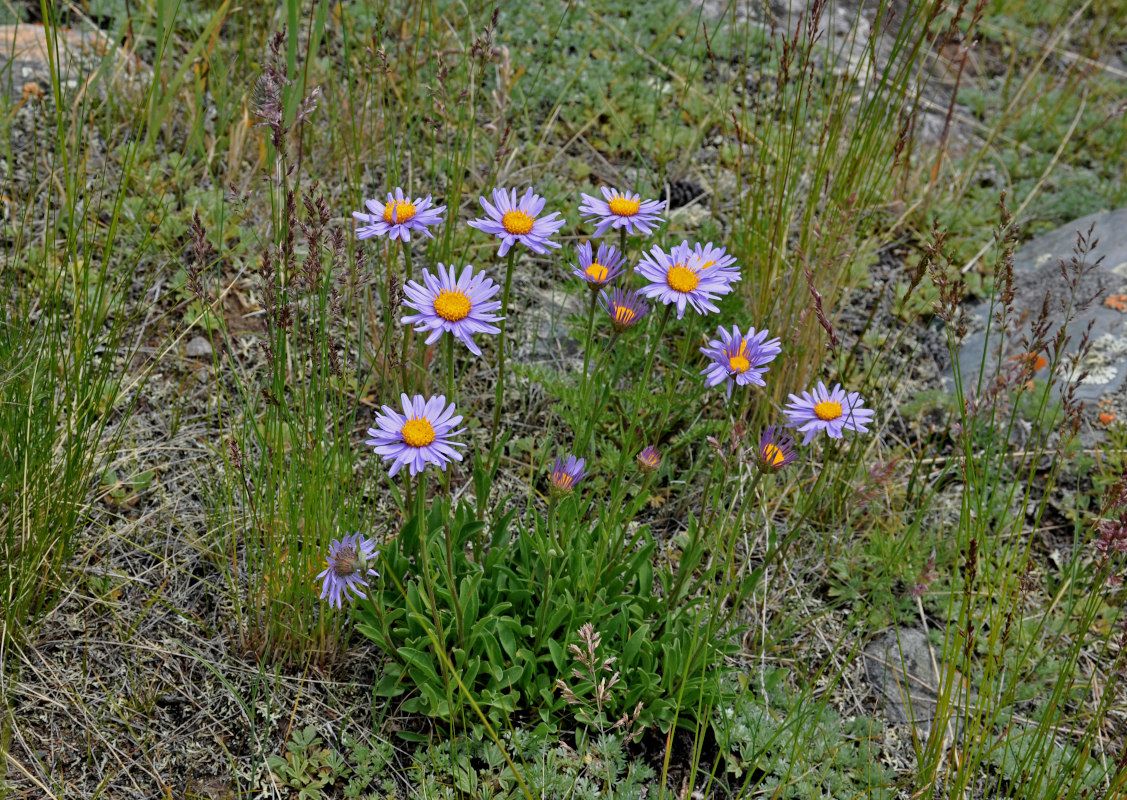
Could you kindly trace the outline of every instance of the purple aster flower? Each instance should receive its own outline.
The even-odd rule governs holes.
[[[643,448],[636,458],[637,464],[640,471],[646,474],[654,472],[659,468],[661,460],[661,455],[655,446],[650,445]]]
[[[453,268],[447,268],[438,262],[438,277],[433,276],[427,269],[423,271],[423,285],[411,280],[404,287],[405,306],[419,312],[402,318],[403,324],[415,324],[415,331],[430,331],[425,341],[428,346],[437,341],[445,331],[459,338],[476,356],[481,356],[481,351],[472,338],[475,333],[497,333],[501,330],[492,323],[502,319],[492,312],[500,308],[500,301],[489,301],[501,288],[481,272],[474,275],[472,266],[467,265],[459,278]]]
[[[768,426],[761,434],[755,456],[756,464],[762,472],[773,472],[783,469],[797,458],[793,438],[775,426]]]
[[[711,388],[727,380],[727,397],[731,397],[734,385],[754,384],[764,386],[763,375],[768,369],[766,365],[782,351],[778,337],[767,341],[768,330],[758,331],[750,327],[746,335],[741,335],[738,327],[734,326],[730,333],[722,327],[718,328],[719,339],[711,341],[699,350],[711,359],[712,363],[701,372],[707,376],[706,384]]]
[[[427,463],[432,463],[444,470],[450,460],[461,461],[463,456],[453,448],[466,446],[449,438],[463,432],[465,429],[452,430],[464,418],[460,415],[454,416],[455,407],[453,403],[447,406],[445,396],[440,395],[425,399],[421,394],[410,398],[404,392],[401,396],[403,415],[386,405],[382,406],[383,413],[376,416],[376,427],[367,431],[372,438],[366,441],[385,460],[393,460],[389,475],[394,476],[403,466],[409,466],[411,477],[422,471]]]
[[[863,407],[861,398],[857,392],[846,393],[838,383],[829,391],[821,380],[811,392],[802,392],[801,396],[789,395],[790,402],[785,409],[791,427],[797,427],[799,432],[806,433],[802,444],[807,445],[819,432],[824,431],[832,438],[840,439],[844,429],[860,433],[868,432],[867,425],[872,422],[874,412]]]
[[[719,311],[712,301],[730,292],[732,282],[739,279],[738,272],[715,263],[710,265],[698,258],[690,248],[688,242],[684,241],[667,254],[657,246],[653,247],[650,254],[644,254],[635,271],[652,282],[640,290],[643,295],[658,299],[665,304],[676,303],[678,320],[683,317],[686,305],[690,305],[700,314]]]
[[[403,192],[402,188],[396,187],[394,194],[388,192],[386,204],[381,205],[377,200],[365,200],[365,205],[371,213],[353,212],[354,218],[365,225],[356,228],[357,238],[363,239],[387,235],[391,240],[400,239],[405,242],[410,242],[411,231],[417,231],[433,239],[433,235],[427,227],[443,222],[441,213],[447,210],[445,206],[431,207],[432,199],[430,195],[425,198],[417,198],[412,202]]]
[[[600,304],[609,316],[612,325],[617,333],[621,333],[638,323],[648,312],[649,308],[638,292],[629,290],[625,291],[616,287],[608,294],[604,289],[598,297]]]
[[[606,187],[600,187],[604,200],[585,194],[581,194],[582,201],[579,210],[582,217],[598,219],[598,224],[593,235],[600,236],[609,229],[625,228],[628,234],[637,230],[648,235],[653,232],[653,226],[661,224],[661,213],[665,206],[665,202],[653,200],[642,201],[639,194],[633,194]]]
[[[545,254],[548,247],[559,248],[560,244],[550,241],[550,237],[564,225],[565,220],[557,218],[560,212],[554,212],[543,217],[539,216],[545,205],[545,200],[530,188],[518,202],[516,189],[509,190],[496,188],[492,191],[493,205],[481,196],[479,200],[488,218],[471,220],[468,224],[485,232],[494,234],[503,241],[498,254],[505,257],[513,243],[520,242],[536,253]]]
[[[740,279],[739,269],[735,265],[737,260],[727,253],[726,249],[722,247],[716,247],[710,242],[704,245],[696,243],[693,250],[694,266],[697,271],[715,266],[717,275],[723,275],[733,282]]]
[[[558,495],[569,494],[580,480],[588,474],[584,470],[585,462],[583,458],[577,458],[569,454],[566,459],[558,457],[554,463],[549,478],[550,488],[552,492]]]
[[[355,533],[332,540],[326,560],[327,568],[317,575],[317,579],[323,579],[323,586],[320,598],[329,600],[330,607],[341,608],[342,598],[355,599],[347,594],[350,590],[356,597],[363,598],[367,597],[358,587],[367,585],[366,576],[379,577],[378,573],[367,566],[376,556],[376,542]]]
[[[624,258],[613,245],[600,244],[597,253],[593,254],[593,249],[590,241],[580,244],[577,250],[579,265],[571,264],[572,269],[574,274],[588,283],[589,287],[594,291],[606,286],[623,272],[622,266]]]

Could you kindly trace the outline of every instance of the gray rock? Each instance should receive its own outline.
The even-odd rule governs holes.
[[[1065,305],[1072,295],[1078,304],[1100,294],[1094,302],[1077,310],[1068,330],[1071,338],[1064,352],[1077,357],[1083,333],[1091,323],[1092,348],[1079,363],[1076,372],[1090,372],[1075,394],[1081,400],[1098,401],[1121,388],[1127,375],[1127,209],[1090,215],[1028,242],[1019,249],[1014,258],[1014,313],[1008,321],[1002,348],[996,324],[987,334],[989,303],[979,303],[968,310],[969,334],[959,350],[960,372],[967,388],[975,385],[986,352],[984,376],[987,381],[1026,354],[1020,344],[1021,334],[1028,334],[1049,295],[1049,318],[1054,331],[1065,321]],[[1086,234],[1092,227],[1091,242],[1098,240],[1098,245],[1084,260],[1090,265],[1103,258],[1099,265],[1081,273],[1074,294],[1071,288],[1072,272],[1061,268],[1073,258],[1079,234]],[[1073,372],[1071,363],[1063,363],[1057,373],[1062,383]],[[1034,376],[1041,380],[1049,377],[1043,369]]]
[[[151,70],[140,59],[117,46],[103,32],[92,29],[48,28],[42,25],[25,23],[16,25],[0,25],[0,92],[13,100],[25,102],[51,93],[52,83],[48,52],[57,52],[60,89],[66,94],[81,89],[89,77],[104,64],[119,78],[134,79],[151,77]]]
[[[200,336],[196,336],[188,342],[185,348],[185,355],[192,358],[207,358],[211,357],[213,350],[211,345],[207,338]]]
[[[925,633],[918,629],[892,629],[877,638],[863,651],[863,664],[866,678],[880,696],[886,717],[891,724],[912,725],[920,740],[927,738],[935,721],[938,693],[950,668],[944,665],[942,652],[932,648]],[[962,682],[958,673],[951,675],[952,684],[961,695],[955,699],[962,702]],[[951,731],[955,732],[958,716],[955,712],[950,721]]]

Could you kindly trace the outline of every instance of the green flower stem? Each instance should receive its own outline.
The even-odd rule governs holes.
[[[446,364],[447,394],[447,402],[450,403],[454,402],[455,386],[454,359],[454,338],[453,334],[445,334]]]
[[[405,394],[408,390],[408,376],[407,372],[408,354],[408,344],[412,330],[410,326],[404,327],[400,364],[402,385],[402,390]],[[401,242],[405,261],[405,277],[403,283],[404,287],[407,281],[411,279],[413,275],[412,263],[410,247],[407,242]]]
[[[454,366],[454,335],[449,333],[443,337],[445,341],[446,371],[447,394],[446,399],[448,404],[454,402],[455,381]],[[450,486],[452,478],[453,464],[447,464],[447,469],[443,470],[444,489],[448,498],[450,495]],[[449,522],[446,527],[449,534]]]
[[[395,277],[395,264],[393,260],[391,244],[389,241],[385,247],[386,285],[384,289],[384,325],[382,346],[385,362],[390,370],[394,362],[393,321],[394,309],[392,303],[392,290]]]
[[[665,400],[663,404],[662,416],[654,434],[655,437],[660,437],[665,427],[671,409],[675,388],[679,382],[680,370],[688,362],[689,350],[694,340],[699,315],[693,315],[690,321],[688,330],[684,341],[682,345],[680,357],[674,369],[671,369],[667,384]],[[671,309],[673,305],[667,305],[666,309]]]
[[[588,371],[589,366],[595,314],[597,303],[597,292],[591,290],[586,330],[581,388],[581,394],[582,408],[589,412],[589,403],[588,392],[589,388]],[[589,434],[593,426],[594,414],[587,413],[584,428],[584,434],[579,440],[585,444],[589,438]]]
[[[556,518],[555,514],[557,502],[557,498],[554,490],[550,490],[549,494],[548,515],[549,539],[554,544],[559,545],[562,551],[563,545],[562,541],[557,537],[556,522]]]
[[[627,237],[626,226],[619,228],[620,234],[620,251],[624,258],[627,253]]]
[[[490,469],[494,466],[496,456],[494,450],[499,429],[504,398],[505,366],[509,301],[516,254],[516,249],[510,249],[507,260],[506,273],[502,296],[502,307],[501,312],[498,360],[498,373],[495,391],[495,402],[489,450],[490,454]]]
[[[665,304],[656,333],[649,343],[649,352],[647,362],[641,379],[636,388],[633,409],[636,417],[641,408],[642,397],[648,385],[649,378],[651,373],[657,349],[673,309],[673,304]]]

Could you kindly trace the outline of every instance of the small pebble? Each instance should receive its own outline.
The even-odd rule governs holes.
[[[186,346],[185,351],[186,356],[193,358],[203,358],[210,357],[213,351],[212,347],[208,339],[202,336],[198,336],[190,340]]]

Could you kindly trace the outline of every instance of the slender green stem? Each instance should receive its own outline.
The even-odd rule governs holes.
[[[647,387],[654,362],[656,353],[673,308],[673,304],[665,304],[656,333],[649,343],[649,351],[646,365],[644,369],[641,381],[637,384],[634,401],[634,407],[635,415],[640,408],[642,397]]]
[[[699,316],[693,314],[686,336],[682,345],[680,358],[674,368],[670,370],[661,419],[654,433],[655,438],[660,436],[668,419],[672,404],[674,391],[679,382],[680,372],[683,366],[688,362],[689,350],[695,338],[695,331]],[[670,304],[666,309],[672,309]]]
[[[455,392],[454,351],[454,336],[450,334],[445,335],[446,361],[447,397],[448,404],[454,402]]]
[[[597,292],[591,290],[590,295],[590,301],[587,320],[585,341],[584,348],[584,359],[582,377],[582,396],[585,402],[587,397],[588,369],[589,365],[595,312],[597,304]]]
[[[516,249],[510,249],[507,261],[505,281],[503,286],[502,301],[498,357],[498,372],[495,390],[495,401],[489,451],[490,455],[491,469],[495,458],[494,449],[499,428],[504,399],[505,367],[509,301],[516,254]]]
[[[563,543],[557,536],[557,530],[555,512],[556,511],[557,499],[554,491],[549,492],[548,519],[549,537],[553,544],[559,545],[562,553],[563,547]]]
[[[594,319],[597,302],[597,293],[593,290],[590,294],[590,304],[588,314],[584,350],[584,358],[581,385],[581,408],[585,419],[583,435],[578,439],[585,447],[589,438],[589,434],[594,424],[593,420],[595,415],[591,411],[588,395],[589,387],[588,373],[594,324]]]
[[[627,238],[626,227],[619,228],[620,234],[620,249],[621,253],[625,258],[627,251]]]
[[[408,361],[408,345],[412,330],[410,326],[404,326],[400,364],[402,384],[402,391],[407,393],[408,387],[407,365]],[[404,286],[413,275],[410,246],[407,242],[402,242],[402,250],[404,254],[405,264],[405,276],[403,282]]]

